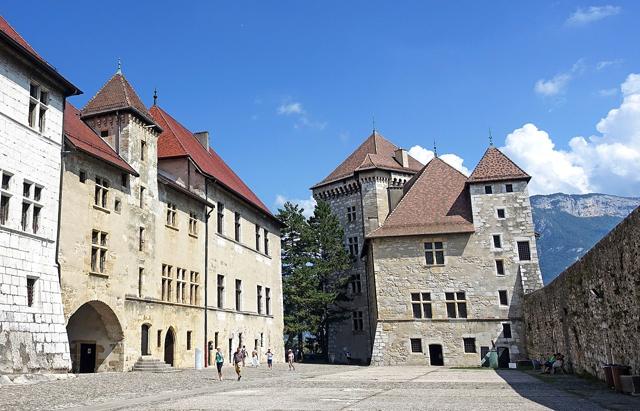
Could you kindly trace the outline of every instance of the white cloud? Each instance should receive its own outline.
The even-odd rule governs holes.
[[[606,60],[600,61],[596,63],[596,71],[600,71],[608,67],[613,67],[622,64],[623,60],[621,59],[617,59],[615,60]]]
[[[616,88],[612,88],[608,89],[602,89],[598,91],[598,94],[603,97],[607,97],[614,96],[618,94],[618,89]]]
[[[570,193],[603,192],[612,194],[637,196],[640,191],[640,74],[630,74],[620,88],[624,99],[619,107],[611,110],[596,124],[596,129],[599,134],[588,137],[578,136],[571,138],[567,150],[557,149],[548,133],[532,124],[527,124],[508,135],[503,149],[506,154],[533,176],[531,187],[532,193],[550,193],[560,191]]]
[[[284,102],[279,106],[277,108],[277,114],[287,116],[294,116],[296,119],[293,126],[295,129],[306,128],[312,128],[322,130],[327,126],[326,122],[317,121],[312,119],[303,107],[302,103],[293,101],[295,102]]]
[[[556,74],[554,77],[548,80],[540,79],[534,84],[534,91],[539,94],[546,97],[557,96],[555,95],[563,94],[566,90],[570,81],[576,76],[582,74],[585,70],[586,66],[583,59],[579,59],[572,67],[569,71]]]
[[[574,26],[574,27],[587,25],[593,22],[601,20],[607,17],[616,15],[620,13],[622,7],[610,5],[606,5],[602,6],[591,6],[587,8],[578,8],[574,13],[570,15],[566,22],[567,26]]]
[[[280,105],[277,109],[277,113],[281,115],[283,115],[304,114],[305,112],[303,108],[301,103],[297,102],[292,102],[288,103],[284,103]]]
[[[434,158],[434,152],[423,147],[418,145],[415,145],[409,149],[408,153],[417,160],[423,164],[427,163]],[[466,168],[463,164],[463,159],[457,155],[451,153],[438,156],[444,161],[467,176],[471,175],[470,174],[470,170]]]
[[[313,215],[316,203],[316,200],[311,196],[307,199],[293,199],[285,197],[284,195],[278,194],[276,197],[275,202],[276,208],[282,208],[286,202],[290,202],[298,205],[303,208],[303,215],[308,218]]]

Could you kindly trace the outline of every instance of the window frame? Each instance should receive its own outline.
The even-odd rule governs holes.
[[[242,280],[240,279],[235,279],[235,310],[239,312],[243,311],[242,310],[242,296],[243,292],[242,287]]]
[[[502,338],[507,339],[512,339],[513,337],[511,323],[508,323],[504,322],[506,323],[501,323],[502,325],[502,330],[501,335],[502,333]],[[508,333],[506,332],[508,329]],[[506,335],[507,333],[508,335],[508,336]]]
[[[501,233],[495,233],[497,234],[492,234],[491,245],[491,249],[494,250],[503,250],[503,246],[502,235]],[[498,246],[496,246],[496,237],[498,240]]]
[[[177,206],[175,203],[171,202],[167,202],[166,205],[166,220],[165,224],[170,227],[176,229],[178,229],[177,224]]]
[[[496,207],[496,218],[499,220],[505,220],[506,218],[506,208],[502,207],[498,207],[497,209]],[[500,215],[502,212],[502,216]]]
[[[410,293],[410,298],[411,310],[413,319],[433,319],[433,301],[431,296],[431,292],[427,291],[418,291]]]
[[[495,265],[496,275],[501,277],[506,275],[506,272],[504,263],[504,259],[495,259]]]
[[[352,311],[352,330],[355,334],[356,333],[364,332],[364,312],[360,310],[355,310],[357,311]]]
[[[217,303],[217,308],[222,309],[224,308],[224,303],[225,281],[225,276],[221,274],[217,274],[217,280],[216,287],[217,295],[216,293],[217,298],[216,305]]]
[[[516,247],[517,251],[518,261],[523,262],[531,262],[533,259],[531,248],[531,244],[529,240],[517,240],[516,243]],[[524,259],[522,257],[521,249],[520,245],[522,244],[526,244],[528,258]]]
[[[420,354],[424,353],[424,349],[421,338],[410,338],[410,353],[415,354]]]
[[[508,290],[504,289],[500,289],[502,290],[498,290],[498,298],[499,306],[502,308],[508,307],[509,303]]]
[[[474,337],[463,337],[463,345],[464,353],[467,354],[477,354],[477,349],[476,338]]]
[[[424,243],[424,248],[425,262],[426,266],[431,267],[441,267],[446,265],[446,241],[428,241]],[[441,263],[438,261],[441,256]],[[431,258],[431,262],[430,264],[429,258]],[[438,244],[440,245],[438,248]]]
[[[468,303],[466,291],[449,291],[445,293],[445,304],[447,312],[447,318],[452,319],[468,319]],[[461,293],[463,295],[463,299],[459,298]],[[464,313],[464,315],[460,315],[462,310]],[[465,309],[461,310],[461,307]],[[453,316],[451,315],[453,312]]]
[[[493,186],[491,185],[484,185],[484,193],[487,194],[493,194]]]
[[[358,258],[359,256],[359,240],[358,236],[352,236],[348,238],[348,249],[349,255],[353,258]]]
[[[96,274],[105,275],[107,270],[108,249],[109,233],[99,230],[93,229],[91,233],[91,249],[90,272]],[[93,241],[97,238],[97,242]]]
[[[223,235],[224,235],[224,215],[225,207],[224,203],[220,202],[217,202],[217,214],[216,229],[218,234]]]

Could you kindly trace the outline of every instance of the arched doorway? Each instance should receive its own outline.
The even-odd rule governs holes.
[[[149,324],[143,324],[141,327],[141,355],[146,356],[146,355],[150,355],[149,348],[149,328],[150,328]]]
[[[107,371],[124,371],[124,361],[123,332],[116,314],[108,305],[101,301],[94,300],[81,305],[70,317],[67,324],[67,332],[69,340],[72,364],[72,371],[76,373],[87,373]]]
[[[171,326],[166,333],[164,344],[164,362],[174,367],[174,362],[175,340],[175,332]]]

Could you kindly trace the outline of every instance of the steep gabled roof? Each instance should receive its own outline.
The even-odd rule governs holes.
[[[156,124],[148,111],[131,85],[121,73],[117,71],[89,101],[82,110],[82,117],[90,117],[98,114],[120,110],[131,110],[141,117],[149,124]]]
[[[64,116],[64,132],[67,142],[79,150],[84,152],[89,155],[106,162],[132,175],[138,176],[137,172],[123,159],[99,136],[82,120],[80,111],[68,102],[66,102]]]
[[[41,67],[45,72],[51,76],[61,84],[65,90],[65,96],[83,94],[80,90],[60,74],[58,73],[56,69],[37,53],[27,41],[0,15],[0,38],[4,38],[16,50],[35,64]]]
[[[457,170],[440,159],[436,157],[424,166],[407,184],[408,188],[401,200],[385,221],[383,225],[369,234],[367,238],[455,233],[472,233],[474,229],[470,199],[466,183],[467,178]]]
[[[267,207],[213,149],[206,149],[189,130],[158,106],[152,106],[150,110],[151,115],[163,130],[158,139],[158,158],[162,159],[182,157],[190,157],[201,171],[210,177],[215,179],[226,188],[245,200],[250,204],[264,212],[269,216],[275,218]]]
[[[530,176],[512,161],[497,148],[490,146],[486,151],[476,167],[468,179],[468,183],[473,183],[508,180],[530,180]]]
[[[321,182],[311,188],[319,187],[351,176],[356,172],[372,169],[379,169],[394,170],[414,174],[422,168],[422,164],[409,155],[409,167],[403,167],[395,158],[395,151],[399,148],[384,138],[382,135],[374,131],[364,142]]]

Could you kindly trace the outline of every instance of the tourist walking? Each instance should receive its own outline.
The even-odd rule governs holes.
[[[270,348],[267,351],[266,355],[267,357],[267,361],[268,369],[272,369],[273,361],[273,353]]]
[[[219,381],[223,381],[222,374],[222,367],[224,363],[224,357],[221,351],[220,347],[217,347],[215,356],[215,360],[219,379]]]
[[[240,381],[241,377],[241,364],[243,361],[243,357],[240,346],[239,346],[233,356],[233,362],[235,369],[235,371],[238,377],[237,380]]]
[[[254,349],[252,352],[251,366],[255,368],[257,368],[259,365],[258,353],[257,350]]]
[[[245,360],[248,355],[245,345],[243,345],[242,348],[241,352],[242,356],[242,367],[245,367]]]
[[[289,349],[288,351],[287,358],[289,367],[289,371],[295,371],[294,361],[295,359],[295,355],[292,349]]]

